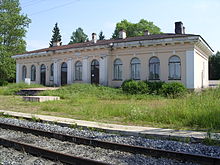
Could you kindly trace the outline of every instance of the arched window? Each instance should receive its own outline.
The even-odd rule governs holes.
[[[32,65],[31,68],[31,81],[35,81],[36,79],[36,69],[35,65]]]
[[[53,81],[54,79],[54,64],[53,62],[50,66],[50,81]]]
[[[53,77],[54,75],[54,64],[52,63],[50,67],[50,76]]]
[[[22,79],[24,82],[25,78],[27,78],[27,69],[25,65],[22,67]]]
[[[177,80],[181,79],[181,61],[179,57],[175,55],[171,57],[170,56],[169,63],[169,79],[172,79]]]
[[[139,59],[137,58],[133,58],[131,61],[131,79],[138,80],[140,79],[140,64],[141,64]]]
[[[154,80],[158,80],[159,78],[160,66],[160,62],[159,58],[155,57],[152,57],[149,61],[149,79]]]
[[[114,80],[122,80],[122,63],[120,59],[116,59],[114,62]]]
[[[79,80],[78,81],[82,80],[82,63],[79,61],[78,60],[75,64],[75,80]]]

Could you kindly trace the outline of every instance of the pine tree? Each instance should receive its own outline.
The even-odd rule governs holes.
[[[102,30],[99,34],[99,40],[104,40],[105,39],[105,35],[104,37]]]
[[[21,14],[21,9],[20,5],[19,0],[0,0],[0,81],[13,81],[15,78],[15,60],[10,57],[13,55],[20,54],[25,52],[26,48],[26,43],[23,38],[25,37],[27,31],[26,29],[31,21],[26,15]]]
[[[61,41],[61,37],[62,37],[60,33],[60,30],[58,26],[58,23],[56,23],[54,28],[52,32],[53,32],[52,38],[50,42],[50,47],[52,47],[54,42],[60,42]]]

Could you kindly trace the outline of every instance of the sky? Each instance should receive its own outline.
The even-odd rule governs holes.
[[[27,30],[27,33],[25,39],[27,43],[27,50],[29,51],[48,47],[52,36],[52,31],[55,24],[57,22],[61,32],[63,45],[68,44],[73,31],[74,31],[79,27],[81,27],[91,40],[91,34],[94,32],[98,34],[102,30],[107,40],[111,37],[117,23],[124,19],[126,19],[133,23],[137,23],[141,19],[145,19],[152,22],[157,26],[160,27],[162,32],[167,33],[174,33],[174,23],[181,20],[186,29],[186,34],[196,34],[200,35],[205,39],[215,52],[220,50],[220,16],[219,12],[220,6],[220,0],[20,0],[22,10],[22,14],[26,14],[32,21]]]

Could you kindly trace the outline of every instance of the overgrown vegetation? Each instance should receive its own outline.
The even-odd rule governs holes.
[[[41,85],[37,84],[33,84],[29,85],[24,83],[10,83],[12,84],[5,85],[1,87],[0,88],[0,95],[14,95],[14,94],[22,89],[29,88],[40,87],[44,87]]]
[[[212,89],[208,89],[202,92],[195,93],[191,92],[180,98],[178,97],[174,99],[169,97],[164,97],[159,95],[139,94],[132,94],[123,93],[122,89],[118,89],[107,87],[91,85],[92,84],[74,84],[62,87],[55,91],[46,91],[41,94],[44,95],[50,95],[59,96],[63,99],[59,101],[52,101],[40,103],[32,102],[24,102],[20,97],[12,95],[13,96],[1,96],[5,93],[13,93],[11,92],[1,92],[5,90],[14,91],[15,84],[10,84],[8,88],[0,87],[0,109],[24,112],[35,114],[41,114],[59,116],[85,120],[114,123],[138,125],[180,129],[190,129],[208,131],[206,130],[220,131],[220,88]]]
[[[124,81],[122,85],[122,89],[125,93],[132,94],[148,94],[149,90],[148,88],[148,84],[142,81],[127,80],[125,81]]]
[[[185,87],[182,83],[178,82],[171,82],[167,83],[159,81],[159,82],[138,81],[131,80],[127,80],[123,82],[122,87],[123,92],[124,92],[128,94],[151,94],[162,95],[167,97],[174,98],[181,96],[182,96],[187,93],[185,92],[187,91]]]
[[[220,54],[219,50],[216,54],[209,57],[209,79],[212,80],[219,80],[220,78]]]
[[[186,94],[186,90],[185,86],[181,83],[177,82],[168,82],[170,83],[165,83],[160,87],[162,88],[159,88],[160,93],[167,97],[175,98],[181,96],[182,96]]]

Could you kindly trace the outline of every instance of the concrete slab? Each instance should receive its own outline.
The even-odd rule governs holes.
[[[24,90],[28,90],[26,91],[31,90],[43,91],[50,90],[56,90],[60,88],[58,87],[44,87],[40,88],[31,88],[21,89]]]
[[[38,102],[52,101],[56,100],[60,100],[60,97],[56,96],[23,96],[23,100],[25,101]]]
[[[16,95],[29,96],[34,96],[38,94],[40,92],[50,90],[56,90],[60,88],[58,87],[44,87],[40,88],[30,88],[22,89],[18,92],[16,92]]]
[[[113,124],[109,124],[97,122],[78,120],[67,118],[57,117],[53,116],[41,115],[25,113],[17,112],[10,111],[0,110],[0,113],[2,113],[10,115],[16,117],[21,117],[25,118],[30,119],[33,117],[41,119],[42,121],[49,122],[55,122],[62,125],[75,125],[83,127],[90,127],[99,129],[104,130],[107,132],[121,133],[121,134],[137,136],[154,137],[156,137],[168,139],[172,139],[176,138],[181,139],[186,139],[199,142],[203,140],[207,137],[207,132],[189,131],[182,130],[166,129],[149,127],[133,126],[121,125]],[[220,133],[212,133],[211,135],[212,139],[219,140],[220,140]]]

